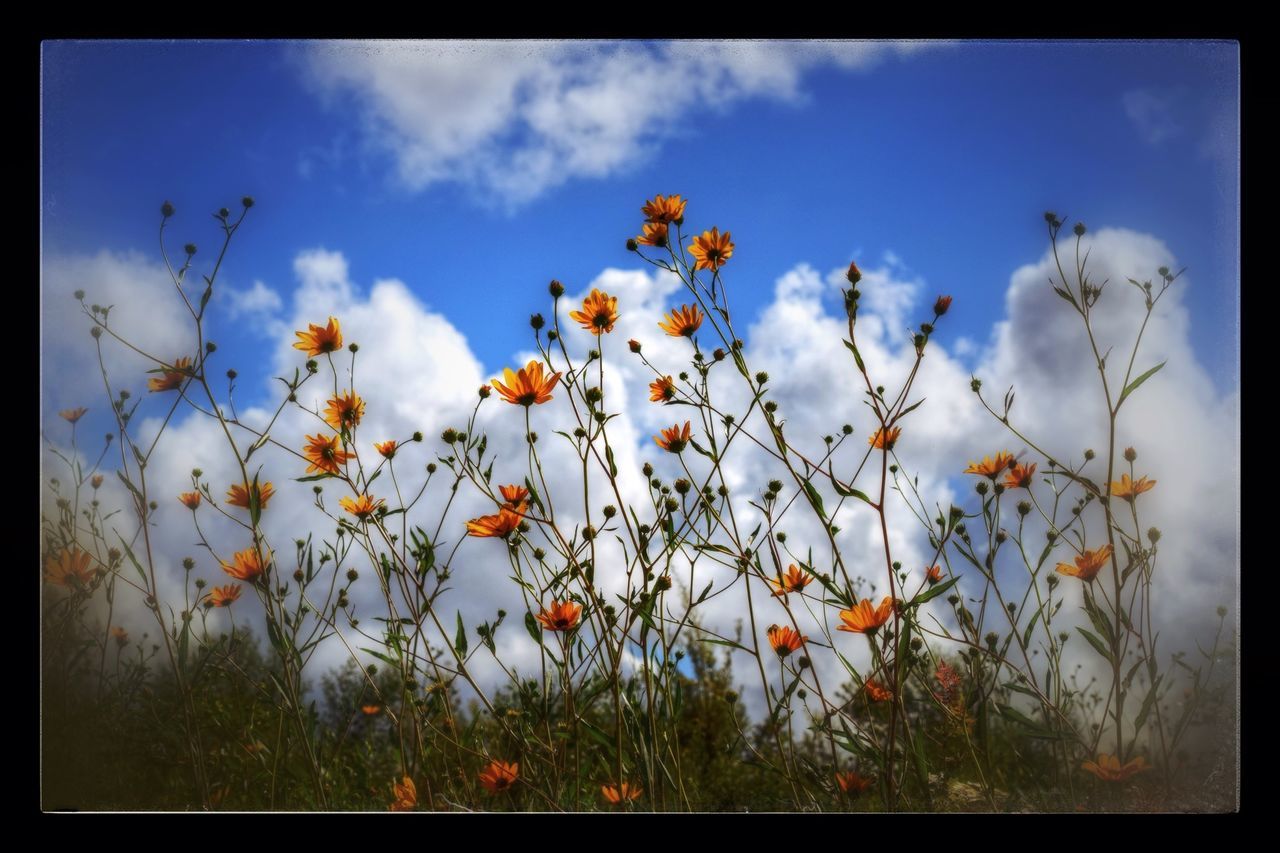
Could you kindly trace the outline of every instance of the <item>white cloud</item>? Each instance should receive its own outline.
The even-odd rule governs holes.
[[[415,191],[442,182],[457,182],[476,189],[479,197],[501,198],[500,206],[517,207],[574,177],[601,178],[651,156],[666,139],[689,131],[691,115],[724,113],[740,100],[757,97],[794,102],[802,98],[800,81],[808,71],[825,64],[848,70],[866,69],[892,55],[908,55],[924,48],[926,43],[848,42],[488,42],[327,42],[310,48],[304,60],[309,77],[326,97],[350,94],[365,117],[368,140],[394,155],[401,181]]]
[[[256,280],[248,290],[227,289],[222,292],[227,304],[227,311],[230,319],[238,319],[245,318],[265,324],[278,312],[283,308],[283,300],[278,292],[260,280]]]
[[[1171,90],[1160,90],[1141,88],[1125,92],[1122,99],[1126,115],[1148,144],[1156,145],[1181,132],[1182,127],[1175,114],[1176,108],[1182,99],[1181,93]]]

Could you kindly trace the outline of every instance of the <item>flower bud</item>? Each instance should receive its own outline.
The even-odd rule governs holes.
[[[250,208],[254,206],[255,202],[254,198],[250,196],[244,196],[241,200],[242,206],[246,209]]]
[[[1077,222],[1074,227],[1073,231],[1076,236],[1083,236],[1086,232],[1086,228],[1085,224],[1081,222]]]
[[[90,330],[91,336],[96,339],[100,338],[102,333],[101,328],[97,326],[93,326]]]
[[[758,384],[762,385],[768,382],[769,377],[767,372],[760,371],[755,375],[755,379]]]
[[[531,327],[536,330],[540,330],[544,327],[545,323],[543,316],[539,313],[531,314],[530,323]]]
[[[175,208],[167,199],[162,205],[161,211],[162,217],[167,218],[173,216],[175,212]]]
[[[1124,457],[1126,461],[1131,462],[1136,461],[1137,456],[1136,451],[1133,447],[1129,447],[1124,450]]]
[[[1084,459],[1087,461],[1094,459],[1096,455],[1095,451],[1091,449],[1086,449],[1084,452]]]
[[[628,238],[626,242],[626,250],[629,251],[634,252],[638,250],[638,245],[637,241],[633,238]]]
[[[564,294],[564,286],[557,280],[553,279],[549,285],[549,291],[553,298],[558,298]]]
[[[946,314],[952,302],[952,297],[948,295],[943,296],[938,296],[935,302],[934,309],[935,316],[941,316]]]
[[[228,369],[226,373],[228,380],[234,380],[239,375],[235,369]]]
[[[73,295],[75,299],[81,301],[84,299],[85,293],[83,290],[76,290]]]
[[[632,353],[641,353],[641,343],[634,339],[630,339],[628,343],[629,348]]]
[[[846,273],[846,278],[850,283],[852,285],[857,285],[862,278],[862,274],[856,263],[857,262],[851,262]]]
[[[606,505],[602,510],[603,515],[606,519],[614,517],[617,513],[617,508],[612,505]]]
[[[1158,528],[1151,527],[1147,533],[1149,539],[1153,544],[1159,541],[1161,534]]]
[[[189,256],[193,256],[197,251],[197,245],[193,243],[189,243],[184,246],[185,253]]]
[[[557,331],[553,329],[549,329],[547,335],[548,341],[553,342],[557,340],[559,336]]]
[[[712,356],[714,361],[718,362],[724,360],[726,354],[723,348],[716,348],[713,352]]]

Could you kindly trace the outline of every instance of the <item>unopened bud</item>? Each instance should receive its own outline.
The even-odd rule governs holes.
[[[548,289],[553,298],[558,298],[564,294],[564,286],[557,280],[553,279],[550,283]]]
[[[846,279],[853,285],[857,285],[862,278],[862,274],[856,263],[857,262],[851,262],[846,273]]]

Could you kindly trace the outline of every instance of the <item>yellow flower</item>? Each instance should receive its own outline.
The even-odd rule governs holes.
[[[1110,484],[1111,495],[1133,503],[1137,495],[1147,491],[1154,487],[1158,481],[1149,480],[1144,476],[1135,481],[1127,473],[1122,475],[1121,480]]]
[[[856,633],[872,633],[889,620],[893,613],[894,603],[891,597],[886,596],[878,607],[873,607],[869,599],[858,602],[851,610],[840,611],[839,616],[845,624],[838,626],[838,630]]]
[[[346,463],[354,454],[342,450],[342,446],[340,436],[336,435],[329,437],[319,435],[311,436],[306,436],[309,443],[303,450],[304,455],[310,460],[306,471],[307,475],[314,472],[335,474],[339,474],[339,466]]]
[[[417,805],[417,796],[416,787],[411,777],[405,776],[401,783],[393,783],[393,792],[395,800],[389,807],[389,811],[413,811]]]
[[[334,398],[328,400],[323,420],[336,430],[357,426],[363,416],[365,408],[364,402],[353,390]]]
[[[73,545],[70,549],[64,548],[56,556],[51,554],[46,559],[46,576],[50,582],[72,589],[76,583],[86,587],[93,578],[94,572],[89,568],[93,556]]]
[[[624,801],[633,801],[638,798],[643,794],[643,789],[632,785],[624,781],[619,786],[609,785],[603,785],[601,789],[603,797],[609,802],[616,805]]]
[[[726,231],[722,236],[716,227],[695,237],[689,252],[696,258],[695,269],[708,269],[716,272],[733,254],[734,245],[730,240],[730,232]]]
[[[682,430],[678,424],[663,430],[661,436],[654,436],[654,440],[660,447],[669,452],[678,454],[683,451],[691,439],[691,422],[687,421]]]
[[[373,446],[377,452],[385,458],[390,459],[394,457],[397,447],[397,443],[394,439],[383,442],[375,442]]]
[[[643,226],[643,233],[635,238],[637,243],[662,248],[667,246],[669,238],[667,224],[663,223],[645,223]]]
[[[1075,566],[1060,562],[1056,567],[1056,571],[1062,574],[1077,577],[1086,582],[1092,581],[1110,558],[1113,548],[1108,544],[1094,551],[1085,551],[1075,558]]]
[[[209,598],[209,606],[214,607],[227,607],[240,597],[242,589],[241,585],[228,585],[221,587],[216,587],[211,590]]]
[[[517,528],[527,507],[523,503],[513,508],[504,506],[495,514],[481,517],[467,521],[466,525],[469,535],[477,537],[495,537],[506,538]]]
[[[650,384],[651,397],[649,398],[654,402],[667,402],[673,399],[676,395],[676,389],[672,376],[666,376]]]
[[[1083,762],[1082,769],[1092,773],[1103,781],[1116,782],[1124,781],[1134,774],[1150,769],[1144,757],[1140,756],[1123,765],[1118,757],[1108,754],[1099,754],[1096,762],[1092,761]]]
[[[374,501],[368,494],[358,496],[355,500],[345,496],[339,500],[340,506],[346,511],[354,515],[361,520],[366,520],[385,504],[381,499]]]
[[[172,367],[165,367],[161,376],[152,378],[147,382],[150,392],[159,392],[177,389],[182,385],[184,380],[191,375],[191,359],[187,357],[177,358]]]
[[[231,485],[227,492],[227,503],[233,506],[249,507],[251,493],[253,489],[253,485]],[[258,485],[258,501],[260,509],[266,509],[269,499],[275,494],[272,482]]]
[[[505,385],[497,379],[492,380],[492,385],[508,403],[526,406],[545,403],[551,399],[551,391],[557,383],[561,375],[558,371],[544,378],[542,363],[534,360],[517,372],[508,368],[504,370]]]
[[[336,351],[342,347],[343,341],[338,320],[330,315],[326,327],[309,324],[309,330],[294,332],[299,339],[292,347],[306,352],[308,356],[315,357]]]
[[[658,195],[651,201],[647,201],[641,210],[648,222],[665,224],[672,222],[679,224],[683,221],[687,201],[682,199],[681,195],[676,194],[669,197]]]
[[[770,645],[779,657],[785,657],[801,648],[808,638],[801,635],[791,627],[782,627],[775,625],[768,627],[767,634]]]
[[[234,553],[232,563],[221,562],[221,566],[227,574],[239,580],[253,582],[263,573],[264,567],[255,548],[251,548]]]
[[[887,430],[883,428],[877,429],[876,433],[869,439],[869,445],[877,449],[888,450],[893,449],[901,433],[901,427],[894,427]]]
[[[780,576],[779,580],[768,579],[769,584],[774,588],[773,596],[783,596],[791,592],[799,592],[813,580],[812,576],[799,568],[794,564],[790,564],[785,575]]]
[[[1010,489],[1019,488],[1029,488],[1037,466],[1034,463],[1029,465],[1015,464],[1009,470],[1004,482],[1005,487]]]
[[[77,422],[83,415],[87,413],[88,409],[83,407],[72,409],[59,411],[59,416],[73,424]]]
[[[675,309],[668,314],[665,322],[660,321],[658,324],[668,335],[677,337],[681,336],[690,337],[697,331],[703,320],[703,315],[696,305],[682,305],[679,309]]]
[[[553,601],[552,606],[536,615],[536,619],[541,623],[546,630],[557,631],[566,631],[573,630],[578,624],[581,612],[581,606],[569,601]]]
[[[496,761],[492,761],[485,770],[479,774],[479,780],[484,787],[492,793],[500,793],[511,787],[518,779],[519,764]]]
[[[617,298],[593,288],[591,292],[584,301],[582,311],[571,311],[569,315],[572,319],[578,322],[588,331],[598,334],[611,332],[619,317],[617,310]]]
[[[190,509],[194,510],[199,507],[201,500],[201,494],[198,492],[186,492],[179,495],[180,502]]]
[[[1007,468],[1013,467],[1016,463],[1011,453],[1001,451],[993,457],[984,457],[981,463],[970,462],[968,467],[962,473],[971,474],[978,474],[994,480]]]

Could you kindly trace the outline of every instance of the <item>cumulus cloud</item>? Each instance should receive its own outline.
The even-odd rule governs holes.
[[[910,54],[927,46],[922,43],[848,42],[675,42],[657,44],[588,42],[395,42],[325,42],[308,49],[304,63],[309,78],[330,101],[350,96],[365,119],[368,141],[393,155],[401,182],[414,191],[442,182],[458,182],[514,208],[573,178],[601,178],[651,156],[665,140],[689,130],[688,116],[697,112],[724,113],[739,101],[755,97],[794,102],[802,97],[801,80],[808,71],[823,65],[849,70],[866,69],[890,56]]]
[[[226,301],[227,312],[230,319],[248,319],[265,334],[278,335],[284,331],[282,326],[270,326],[270,321],[283,307],[283,300],[278,292],[260,280],[256,280],[249,289],[224,289],[221,294]]]

